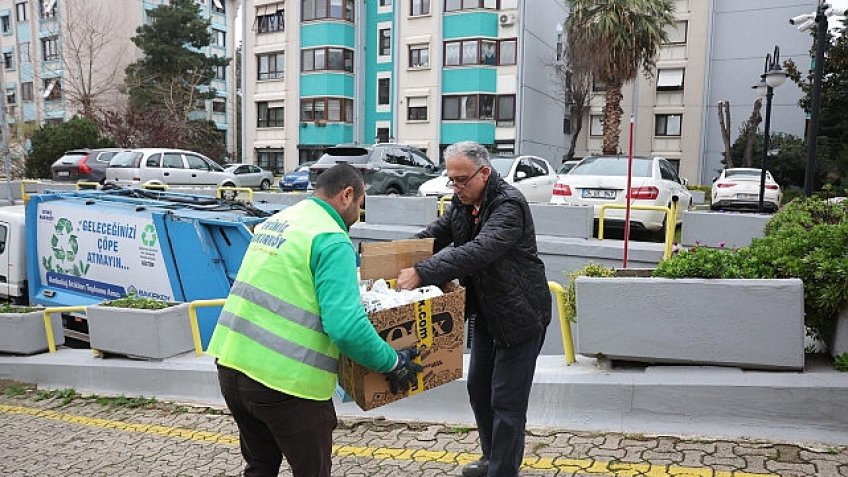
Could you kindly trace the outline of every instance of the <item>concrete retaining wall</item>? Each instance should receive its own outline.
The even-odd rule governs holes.
[[[366,196],[365,215],[365,222],[374,224],[393,225],[402,225],[425,226],[437,219],[437,199],[433,197],[413,197],[379,196]]]
[[[548,235],[571,238],[588,239],[593,238],[594,211],[592,207],[584,206],[575,206],[540,204],[530,204],[530,208],[533,218],[536,234],[541,235]]]
[[[603,355],[613,359],[664,363],[713,364],[765,369],[802,369],[804,365],[803,284],[799,279],[773,280],[725,280],[641,278],[601,278],[579,277],[576,284],[578,353],[591,356]]]
[[[751,214],[718,212],[685,211],[683,215],[681,238],[681,244],[685,246],[692,246],[697,244],[708,247],[720,247],[722,243],[728,248],[749,246],[754,237],[763,237],[765,226],[772,216],[765,214]]]

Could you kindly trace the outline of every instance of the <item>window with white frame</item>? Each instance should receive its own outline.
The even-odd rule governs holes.
[[[2,33],[4,34],[8,34],[12,32],[11,23],[11,19],[9,15],[3,15],[1,16],[0,17],[0,25],[2,25]]]
[[[391,89],[391,82],[390,78],[378,78],[378,86],[377,105],[387,105],[390,103]]]
[[[354,0],[301,0],[302,21],[306,21],[326,19],[339,19],[354,22]]]
[[[57,0],[42,0],[38,2],[39,6],[39,13],[42,18],[46,19],[50,19],[55,17],[57,12]]]
[[[378,56],[387,56],[391,54],[391,28],[383,28],[378,31]]]
[[[408,121],[424,121],[428,119],[427,97],[409,97],[407,99]]]
[[[46,100],[58,100],[62,98],[62,90],[61,79],[57,78],[43,80],[44,87],[43,98]]]
[[[16,96],[16,88],[17,87],[13,86],[11,87],[7,87],[6,90],[6,104],[8,105],[12,105],[16,104],[17,101]]]
[[[285,30],[285,24],[284,19],[285,13],[285,9],[278,9],[276,12],[258,15],[256,16],[257,32],[260,33],[265,33],[280,32]]]
[[[218,29],[213,29],[213,45],[222,48],[226,48],[226,32]]]
[[[688,21],[684,20],[676,21],[673,26],[670,26],[667,31],[667,39],[666,44],[685,44],[687,40]]]
[[[684,80],[684,68],[671,68],[669,69],[659,69],[657,76],[657,91],[676,91],[683,90]]]
[[[589,134],[596,137],[603,136],[603,115],[590,115],[590,121]]]
[[[655,117],[655,136],[680,136],[681,134],[682,114],[657,114]]]
[[[16,22],[23,22],[27,21],[27,4],[24,0],[24,2],[19,2],[15,4]]]
[[[41,38],[42,47],[43,59],[45,61],[53,61],[58,60],[60,56],[58,44],[58,36],[52,36],[51,37]]]
[[[225,100],[221,99],[216,99],[212,101],[212,111],[216,113],[225,113],[226,111],[226,104]]]
[[[21,95],[22,101],[31,101],[34,99],[33,82],[25,82],[21,84]]]
[[[212,11],[216,13],[225,13],[225,9],[224,0],[212,0]]]
[[[429,45],[425,44],[418,45],[409,45],[409,68],[427,68],[430,66],[429,59]]]
[[[284,103],[280,101],[269,102],[257,102],[257,128],[284,127]]]
[[[222,81],[226,80],[226,66],[224,65],[215,65],[214,68],[215,76],[214,74],[214,79]]]
[[[4,52],[3,55],[4,69],[9,70],[14,69],[15,64],[14,61],[14,52],[10,51],[8,52]]]
[[[266,80],[281,79],[285,77],[285,52],[275,52],[273,53],[261,54],[257,55],[258,70],[257,77],[258,80]]]
[[[415,16],[430,15],[430,0],[410,0],[410,16]]]

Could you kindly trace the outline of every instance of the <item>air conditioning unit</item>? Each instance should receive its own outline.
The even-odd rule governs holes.
[[[504,26],[513,25],[516,21],[517,17],[515,14],[509,13],[503,13],[499,15],[499,25]]]

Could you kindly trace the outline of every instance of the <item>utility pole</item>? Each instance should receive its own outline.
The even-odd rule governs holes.
[[[824,11],[830,6],[823,2],[819,2],[815,16],[816,29],[815,38],[816,48],[812,90],[811,115],[808,136],[808,142],[804,186],[804,195],[809,198],[812,194],[814,184],[816,153],[821,101],[825,49],[827,41],[827,35],[828,21]]]

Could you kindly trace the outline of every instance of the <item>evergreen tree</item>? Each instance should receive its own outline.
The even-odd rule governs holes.
[[[76,116],[69,121],[56,125],[46,125],[38,129],[31,138],[31,151],[25,162],[26,176],[32,178],[51,178],[50,166],[67,151],[73,149],[113,147],[114,143],[110,140],[102,136],[95,123],[85,118]]]

